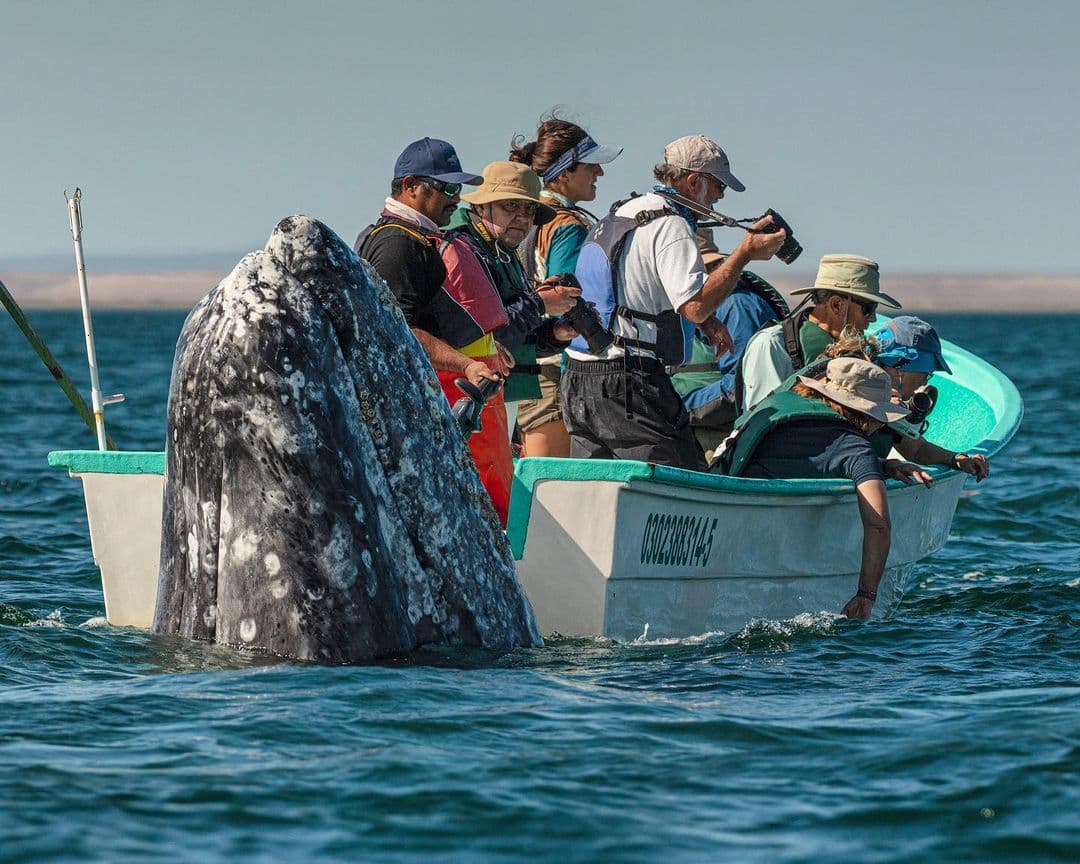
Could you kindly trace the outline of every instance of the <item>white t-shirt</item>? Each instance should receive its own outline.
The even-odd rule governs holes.
[[[668,310],[676,310],[700,291],[706,277],[705,267],[693,232],[687,220],[675,214],[653,220],[631,232],[624,244],[620,260],[616,262],[618,279],[618,303],[629,308],[652,314]],[[651,322],[636,320],[630,321],[621,316],[613,316],[609,326],[613,332],[628,338],[654,342],[656,338],[656,326]],[[656,193],[649,193],[629,200],[614,212],[619,216],[632,217],[642,211],[664,209],[668,202]],[[569,348],[566,353],[578,360],[608,360],[622,357],[623,348],[612,345],[600,356]],[[650,351],[634,348],[645,356],[656,356]]]

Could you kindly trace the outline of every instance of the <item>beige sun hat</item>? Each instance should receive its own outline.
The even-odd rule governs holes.
[[[688,135],[671,142],[664,149],[664,163],[673,167],[710,174],[736,192],[745,191],[745,185],[732,174],[729,160],[725,152],[712,140],[702,135]]]
[[[702,255],[703,261],[707,269],[714,264],[722,261],[728,256],[724,253],[721,253],[715,243],[712,230],[708,228],[702,228],[697,231],[697,241],[699,249]]]
[[[905,417],[910,413],[907,408],[891,401],[892,393],[891,379],[885,371],[873,363],[859,358],[842,357],[831,360],[827,365],[825,381],[800,376],[798,380],[805,385],[838,403],[858,411],[884,423],[890,423]]]
[[[556,210],[543,202],[540,197],[541,181],[538,175],[524,164],[506,161],[499,161],[488,164],[483,170],[482,183],[475,191],[461,196],[463,200],[475,205],[513,199],[535,202],[538,206],[533,224],[543,225],[555,217]]]
[[[891,296],[880,291],[879,265],[871,259],[851,254],[828,254],[821,258],[814,285],[792,291],[793,295],[808,293],[817,290],[852,296],[862,300],[879,303],[895,308],[901,308],[901,304]]]

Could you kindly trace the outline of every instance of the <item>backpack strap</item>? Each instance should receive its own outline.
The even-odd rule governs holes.
[[[786,351],[792,364],[792,369],[798,369],[804,366],[805,362],[799,338],[800,320],[802,316],[787,316],[780,322]]]
[[[363,257],[362,251],[369,241],[378,233],[389,228],[395,228],[405,232],[423,243],[435,246],[440,238],[423,234],[418,230],[410,227],[392,219],[384,217],[373,226],[366,229],[358,237],[353,249],[357,254]]]

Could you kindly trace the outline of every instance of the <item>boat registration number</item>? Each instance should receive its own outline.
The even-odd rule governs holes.
[[[714,535],[718,519],[705,516],[679,515],[668,513],[650,513],[646,519],[641,544],[641,563],[671,566],[707,566],[712,550]]]

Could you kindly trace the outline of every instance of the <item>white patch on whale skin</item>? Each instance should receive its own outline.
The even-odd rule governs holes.
[[[298,370],[291,372],[285,379],[286,385],[290,388],[292,397],[295,402],[301,403],[306,383],[306,377],[302,371]]]
[[[198,554],[197,535],[193,525],[187,534],[187,547],[186,552],[188,572],[193,577],[197,575],[198,571]]]
[[[276,553],[270,552],[264,558],[264,563],[270,576],[275,576],[280,572],[281,564],[279,557]]]
[[[230,556],[238,562],[246,562],[255,554],[258,542],[258,538],[254,531],[246,531],[235,538],[229,549]]]
[[[240,621],[239,628],[239,633],[241,640],[248,643],[253,642],[257,634],[257,627],[253,618],[245,618]]]
[[[220,512],[220,530],[223,534],[231,532],[233,524],[231,513],[229,507],[229,500],[227,494],[223,493],[221,497]]]
[[[348,527],[338,520],[335,520],[330,540],[324,550],[324,556],[330,581],[337,589],[345,591],[352,587],[355,583],[358,575],[355,567],[351,560],[350,552],[352,544],[352,535]]]
[[[273,579],[269,584],[269,589],[272,597],[279,600],[284,598],[288,593],[289,584],[285,578]]]

